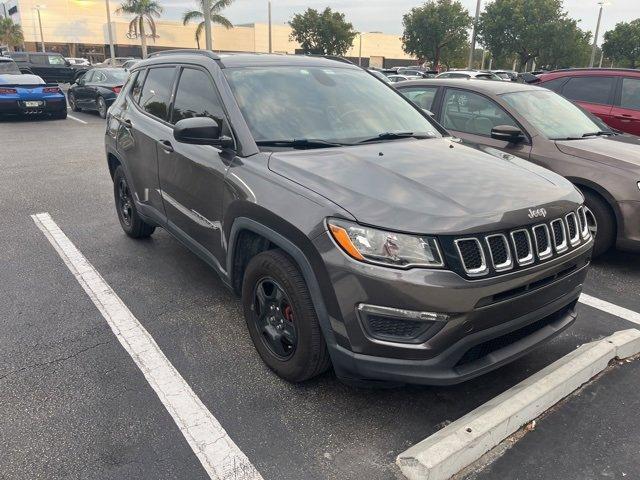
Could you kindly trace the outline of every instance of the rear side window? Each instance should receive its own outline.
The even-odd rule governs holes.
[[[94,83],[105,83],[106,81],[106,75],[102,72],[95,72],[93,80]]]
[[[622,83],[621,106],[623,108],[638,110],[640,110],[640,78],[623,78]]]
[[[29,59],[31,63],[39,65],[43,65],[47,64],[45,55],[30,55]]]
[[[572,100],[598,104],[610,104],[610,95],[615,85],[616,80],[615,77],[591,76],[593,77],[586,76],[582,77],[572,77],[562,89],[562,94],[567,98]]]
[[[200,70],[189,68],[185,68],[182,72],[178,85],[172,113],[172,123],[175,123],[183,119],[195,117],[208,117],[220,120],[223,116],[223,110],[221,102],[217,93],[208,74]]]
[[[23,53],[11,53],[10,56],[12,58],[16,61],[20,61],[24,62],[27,61],[28,57],[27,54]]]
[[[95,74],[95,72],[96,71],[92,70],[88,72],[82,77],[82,80],[86,83],[93,81],[93,78]]]
[[[435,96],[437,91],[437,87],[414,87],[416,88],[402,89],[401,91],[404,95],[415,103],[419,106],[424,109],[431,110]]]
[[[151,115],[165,121],[168,121],[168,115],[174,76],[176,68],[170,67],[168,68],[155,68],[149,69],[146,79],[142,88],[139,104],[142,109]]]

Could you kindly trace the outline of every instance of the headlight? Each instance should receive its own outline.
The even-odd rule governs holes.
[[[436,239],[431,237],[410,235],[385,231],[342,220],[330,219],[327,222],[331,233],[335,241],[349,256],[361,261],[391,266],[404,267],[417,266],[435,268],[442,268],[444,264]]]
[[[638,180],[637,185],[640,190],[640,181],[639,182]]]

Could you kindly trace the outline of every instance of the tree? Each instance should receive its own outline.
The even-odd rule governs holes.
[[[567,14],[562,9],[562,0],[497,0],[487,6],[481,15],[478,27],[478,35],[482,44],[486,46],[496,57],[507,58],[517,54],[521,66],[528,65],[553,43],[554,35],[558,29],[558,22],[563,22],[567,20]]]
[[[304,13],[295,15],[289,23],[292,29],[290,39],[298,42],[305,54],[332,55],[344,55],[351,46],[357,34],[354,30],[352,24],[345,20],[345,15],[339,12],[335,12],[328,7],[322,12],[309,8]]]
[[[617,66],[626,66],[630,68],[637,68],[640,64],[640,18],[629,22],[623,22],[616,24],[614,29],[606,32],[604,36],[603,51],[606,57],[616,62]]]
[[[10,50],[23,44],[24,38],[21,26],[13,22],[12,18],[0,18],[0,45],[7,45]]]
[[[128,37],[133,38],[141,38],[142,57],[146,59],[147,55],[146,31],[145,24],[149,29],[151,38],[157,38],[155,21],[154,17],[159,18],[163,12],[163,8],[154,0],[125,0],[115,12],[119,14],[129,14],[134,16],[129,25]]]
[[[456,0],[429,0],[423,6],[412,8],[410,12],[403,16],[404,32],[402,38],[404,52],[414,55],[423,61],[431,61],[434,69],[438,69],[440,62],[447,64],[455,63],[459,60],[464,50],[468,51],[468,29],[471,25],[471,18],[467,10]]]
[[[591,32],[585,32],[578,27],[577,21],[567,18],[563,18],[554,23],[550,31],[550,36],[546,45],[541,46],[539,58],[537,60],[538,66],[550,69],[577,67],[586,66],[590,60],[591,48]]]
[[[232,23],[227,18],[220,14],[221,10],[229,6],[233,3],[233,0],[214,0],[211,4],[209,17],[212,23],[221,25],[228,29],[233,28]],[[182,17],[183,25],[186,25],[194,20],[202,20],[196,28],[195,37],[198,49],[200,49],[200,38],[205,26],[204,18],[205,18],[203,13],[205,8],[204,0],[199,0],[200,9],[185,12]]]

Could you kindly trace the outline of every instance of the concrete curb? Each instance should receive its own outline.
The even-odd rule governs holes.
[[[640,353],[640,330],[630,329],[617,332],[610,336],[594,342],[583,345],[542,370],[417,444],[413,446],[398,456],[396,462],[405,476],[411,480],[445,480],[477,460],[503,440],[531,421],[605,369],[613,358],[626,358]]]

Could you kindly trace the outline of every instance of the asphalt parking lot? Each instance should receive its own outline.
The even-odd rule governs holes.
[[[46,211],[95,268],[153,338],[167,358],[265,479],[402,479],[394,459],[401,452],[582,344],[638,325],[581,303],[576,324],[550,343],[510,365],[475,380],[454,387],[408,387],[386,390],[361,390],[344,386],[330,373],[298,387],[281,381],[262,364],[246,331],[240,305],[205,264],[160,229],[147,241],[134,241],[122,234],[113,206],[112,185],[104,156],[104,121],[94,114],[72,113],[66,121],[0,121],[0,213],[2,233],[0,237],[0,296],[3,300],[0,327],[0,478],[112,478],[192,479],[209,478],[181,432],[137,366],[117,340],[107,323],[30,216]],[[538,428],[483,471],[470,476],[479,479],[544,479],[640,478],[637,382],[640,371],[636,364],[624,364],[575,396],[541,421]],[[612,251],[594,263],[583,290],[590,295],[640,312],[640,256]]]

